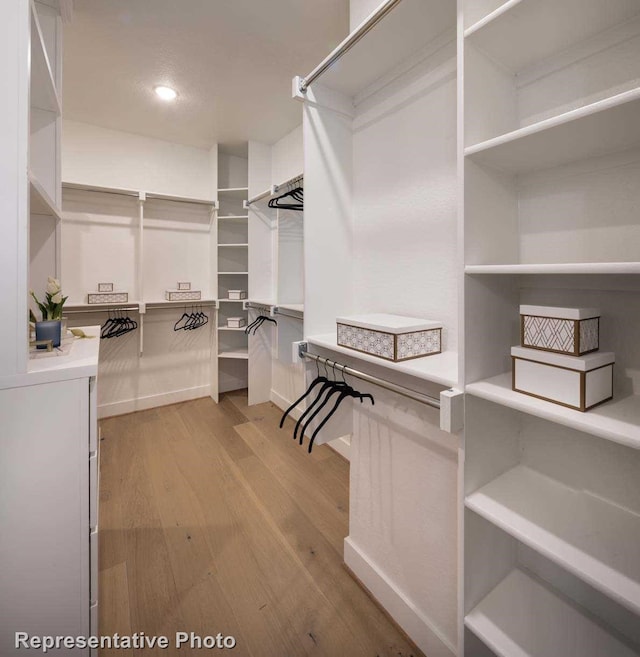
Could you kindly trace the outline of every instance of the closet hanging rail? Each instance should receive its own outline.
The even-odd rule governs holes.
[[[304,180],[304,174],[300,174],[282,183],[274,185],[269,189],[253,197],[245,202],[245,208],[258,201],[275,195],[282,191],[287,187],[293,188],[297,186],[301,186]]]
[[[394,8],[402,1],[400,0],[387,0],[381,7],[344,40],[308,75],[300,80],[299,89],[300,93],[305,93],[309,86],[354,46]]]
[[[298,345],[298,352],[301,358],[306,358],[327,366],[328,368],[337,370],[346,374],[388,390],[423,404],[438,409],[442,407],[439,399],[424,394],[365,373],[323,357],[307,352],[308,346],[307,342],[303,342]]]
[[[303,321],[304,316],[302,311],[298,314],[293,314],[285,311],[276,306],[273,310],[275,315],[279,315]]]
[[[218,210],[218,202],[214,200],[200,199],[196,198],[171,195],[154,192],[148,192],[119,188],[112,188],[68,182],[62,182],[62,188],[67,189],[86,191],[130,197],[149,200],[155,199],[183,203],[208,206]]]

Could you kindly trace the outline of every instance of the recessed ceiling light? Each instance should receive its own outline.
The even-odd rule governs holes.
[[[163,86],[156,86],[154,89],[155,93],[162,99],[168,101],[175,100],[178,94],[175,90],[169,87]]]

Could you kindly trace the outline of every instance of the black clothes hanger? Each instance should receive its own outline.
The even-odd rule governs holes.
[[[112,310],[109,310],[109,317],[101,329],[100,337],[107,339],[115,337],[119,337],[136,329],[137,329],[138,325],[136,321],[127,316],[122,316],[122,311],[115,309],[113,310],[114,316],[111,315]]]
[[[327,379],[320,389],[316,397],[313,401],[302,414],[295,425],[293,439],[297,439],[299,430],[304,422],[304,428],[300,434],[300,444],[302,444],[305,431],[308,423],[307,419],[312,412],[315,418],[316,411],[323,408],[332,394],[349,385],[344,381],[339,381],[335,380],[335,366],[334,369],[334,380]]]
[[[350,390],[346,389],[341,392],[333,407],[314,431],[309,441],[308,452],[311,453],[315,439],[318,434],[336,412],[338,408],[345,398],[349,396],[355,398],[359,398],[362,404],[365,398],[367,398],[371,400],[372,405],[375,405],[375,401],[372,395],[368,393],[360,393],[352,388]]]
[[[269,200],[268,207],[272,208],[296,210],[301,211],[304,209],[303,204],[303,187],[298,187],[277,197]],[[293,199],[294,203],[286,202],[290,198]]]
[[[186,306],[185,306],[183,314],[179,320],[174,324],[174,326],[173,330],[176,332],[183,329],[186,323],[190,316],[186,311]],[[182,325],[181,324],[180,326],[181,322],[185,322]]]
[[[284,422],[286,418],[291,412],[296,407],[307,397],[309,396],[314,389],[320,384],[328,382],[328,372],[325,366],[325,375],[320,375],[318,361],[316,361],[317,372],[317,376],[311,383],[303,394],[286,409],[280,421],[279,427],[283,429]]]
[[[276,325],[277,325],[277,321],[269,317],[263,315],[259,315],[251,324],[246,327],[244,331],[247,335],[251,334],[252,329],[254,336],[258,329],[265,321],[268,321]]]

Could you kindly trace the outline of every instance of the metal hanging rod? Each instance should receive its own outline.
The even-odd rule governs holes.
[[[305,93],[310,85],[354,46],[394,8],[402,1],[400,0],[388,0],[384,4],[352,33],[346,38],[308,75],[300,80],[299,89],[300,93]]]
[[[286,187],[295,185],[300,186],[304,180],[304,174],[300,174],[280,184],[275,184],[269,189],[245,201],[245,208],[256,202],[265,198],[267,198],[276,194]]]
[[[299,354],[301,358],[306,358],[340,371],[347,375],[349,375],[393,392],[423,404],[437,409],[441,408],[440,400],[438,399],[365,373],[323,357],[307,352],[308,343],[303,342],[298,345],[299,349]]]
[[[303,321],[304,317],[303,311],[298,314],[293,314],[285,310],[281,310],[277,305],[274,309],[274,314],[280,315],[298,320]]]

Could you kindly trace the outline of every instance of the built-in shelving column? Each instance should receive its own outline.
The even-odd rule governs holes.
[[[219,185],[218,191],[219,209],[217,217],[218,255],[218,295],[219,305],[217,333],[218,357],[218,393],[244,388],[248,387],[248,338],[243,327],[237,328],[227,326],[228,317],[243,317],[246,321],[247,313],[243,309],[242,299],[229,299],[229,290],[241,290],[246,294],[248,290],[249,247],[248,214],[243,204],[248,198],[247,175],[247,160],[219,152]]]
[[[464,26],[460,44],[464,54],[464,145],[465,364],[466,394],[464,498],[465,591],[464,596],[465,655],[568,655],[620,657],[640,654],[640,564],[635,547],[640,539],[640,490],[637,473],[640,462],[640,350],[636,339],[640,324],[640,222],[637,211],[640,200],[640,6],[630,2],[525,0],[519,2],[463,2]],[[519,304],[601,308],[600,349],[616,353],[613,400],[584,413],[512,391],[510,346],[519,344]]]

